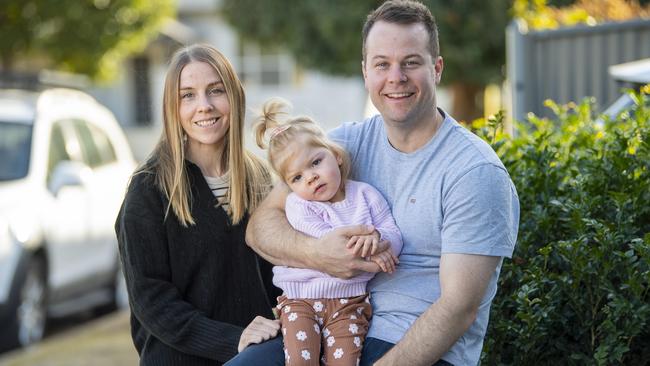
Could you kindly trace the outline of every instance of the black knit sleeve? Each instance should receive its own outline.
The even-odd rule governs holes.
[[[165,211],[159,191],[155,187],[149,174],[141,173],[133,177],[116,223],[116,231],[118,239],[121,259],[128,289],[131,311],[144,328],[163,343],[183,353],[202,357],[224,362],[236,355],[238,342],[242,332],[240,327],[210,319],[191,304],[183,300],[181,294],[171,282],[171,277],[166,232],[163,220]]]

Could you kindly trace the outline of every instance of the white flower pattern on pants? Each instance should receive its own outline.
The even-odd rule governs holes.
[[[305,341],[307,339],[307,335],[305,331],[300,331],[296,333],[296,339],[297,339],[301,341]]]
[[[282,295],[278,300],[281,306],[279,312],[284,340],[286,365],[303,364],[332,364],[353,365],[357,364],[363,348],[363,341],[368,328],[368,320],[371,315],[370,305],[365,302],[365,297],[355,297],[343,299],[288,299]]]
[[[301,355],[303,359],[308,360],[312,357],[309,356],[311,356],[309,351],[307,350],[302,350]]]
[[[313,306],[314,310],[317,312],[321,312],[323,310],[323,306],[322,302],[318,301],[316,301]]]
[[[332,346],[335,342],[335,338],[333,336],[329,336],[328,338],[327,336],[327,343],[328,347],[332,347]]]

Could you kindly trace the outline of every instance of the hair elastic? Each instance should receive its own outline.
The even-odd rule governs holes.
[[[280,126],[273,128],[273,129],[271,133],[269,141],[270,140],[271,140],[277,136],[291,127],[291,125],[287,124],[285,125]]]

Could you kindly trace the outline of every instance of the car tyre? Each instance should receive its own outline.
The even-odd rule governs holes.
[[[9,304],[10,308],[8,321],[8,325],[2,333],[5,333],[0,347],[7,349],[18,347],[25,347],[42,340],[45,330],[47,315],[47,296],[45,266],[43,259],[39,257],[31,257],[28,262],[26,269],[22,276],[20,276],[12,294],[12,299]]]

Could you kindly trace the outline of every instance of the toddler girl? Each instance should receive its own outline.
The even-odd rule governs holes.
[[[375,263],[377,271],[393,272],[397,261],[397,257],[402,247],[402,240],[387,203],[381,194],[370,185],[346,179],[350,163],[345,151],[327,138],[318,125],[308,117],[291,117],[282,111],[288,106],[283,100],[275,99],[264,104],[262,116],[254,128],[258,145],[264,149],[268,138],[268,158],[272,167],[293,192],[287,196],[285,211],[290,225],[302,233],[319,238],[336,227],[362,224],[375,226],[373,234],[352,237],[348,243],[349,250]],[[287,365],[318,365],[321,353],[323,362],[328,365],[357,365],[371,312],[365,285],[373,277],[374,273],[364,273],[351,279],[339,279],[315,270],[275,266],[273,282],[285,292],[278,299]],[[383,240],[390,242],[390,248],[378,253],[377,244]]]

